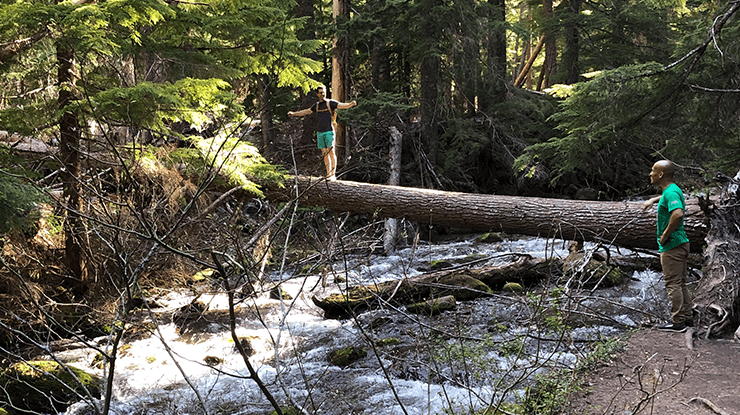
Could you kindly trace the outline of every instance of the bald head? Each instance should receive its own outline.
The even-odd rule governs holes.
[[[675,165],[669,160],[661,160],[657,162],[656,162],[653,167],[664,173],[666,175],[673,176],[675,172]]]
[[[676,170],[674,163],[669,160],[660,160],[653,165],[650,175],[651,183],[659,186],[664,188],[668,185],[673,182],[673,178]]]

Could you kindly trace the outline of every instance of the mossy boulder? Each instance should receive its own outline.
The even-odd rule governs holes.
[[[503,238],[501,234],[497,233],[490,232],[478,236],[476,239],[476,242],[481,243],[493,243],[502,242]]]
[[[342,367],[346,367],[354,362],[367,356],[367,351],[362,348],[353,346],[350,346],[335,350],[329,353],[329,362],[334,365]]]
[[[60,364],[54,361],[32,361],[16,363],[4,370],[0,375],[0,384],[3,388],[3,392],[0,396],[0,407],[11,408],[21,411],[28,411],[38,413],[56,413],[63,412],[72,404],[90,396],[100,399],[101,389],[101,379],[77,368]]]
[[[439,298],[431,299],[423,302],[407,305],[407,312],[429,316],[437,315],[445,311],[454,310],[456,307],[455,297],[450,295]]]

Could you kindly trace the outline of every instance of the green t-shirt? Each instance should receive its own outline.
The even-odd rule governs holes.
[[[664,252],[672,249],[684,243],[690,242],[684,230],[684,224],[682,219],[677,229],[671,235],[666,245],[660,245],[660,237],[668,225],[672,211],[679,208],[685,211],[685,203],[682,191],[675,183],[671,183],[662,193],[661,197],[658,203],[657,214],[657,235],[659,252]]]

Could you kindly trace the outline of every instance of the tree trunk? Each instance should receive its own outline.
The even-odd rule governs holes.
[[[83,255],[83,241],[86,234],[80,213],[82,208],[81,189],[79,178],[80,164],[80,127],[77,114],[68,108],[75,99],[76,78],[75,57],[74,50],[61,43],[57,43],[57,53],[59,92],[57,101],[61,116],[59,121],[60,135],[60,159],[62,165],[61,174],[63,185],[63,196],[67,211],[67,216],[64,224],[66,261],[72,275],[82,283],[86,280],[85,262]]]
[[[297,177],[299,203],[315,206],[322,206],[333,211],[348,212],[394,218],[401,218],[433,225],[484,231],[503,232],[544,237],[556,237],[568,240],[588,240],[634,248],[657,249],[655,211],[643,212],[641,202],[606,202],[472,194],[342,181],[330,182],[318,178]],[[692,250],[700,251],[707,231],[705,216],[696,200],[688,200],[685,218],[685,229],[692,243]],[[296,189],[284,189],[266,189],[267,198],[280,201],[291,200]]]
[[[565,44],[562,56],[562,63],[564,74],[564,82],[569,85],[578,82],[580,77],[579,62],[579,40],[578,19],[580,15],[580,8],[581,0],[570,0],[568,4],[567,15],[569,16],[569,20],[565,28]]]
[[[539,39],[539,40],[534,50],[529,57],[527,62],[515,81],[515,86],[520,87],[523,85],[528,75],[535,60],[541,51],[544,44],[544,36]]]
[[[506,8],[504,0],[487,0],[493,11],[490,18],[491,29],[488,35],[487,44],[487,55],[488,59],[485,74],[484,82],[486,83],[487,95],[482,99],[480,104],[483,109],[487,111],[492,106],[504,102],[505,98],[506,90],[505,82],[506,78],[507,64],[506,54],[507,50],[506,37]]]
[[[436,161],[438,141],[437,121],[436,116],[438,112],[438,85],[440,81],[440,72],[441,60],[439,56],[439,27],[438,17],[434,13],[442,3],[438,0],[428,0],[428,7],[424,8],[421,14],[421,33],[428,45],[427,53],[423,55],[420,65],[420,90],[421,124],[421,140],[423,145],[421,157],[426,156],[432,170],[436,167]],[[432,182],[428,179],[427,184]]]
[[[348,87],[349,53],[348,48],[349,42],[346,36],[339,34],[333,39],[332,62],[332,75],[331,98],[340,102],[348,102]],[[347,150],[346,141],[346,127],[343,123],[339,122],[335,131],[335,138],[334,147],[337,158],[338,167],[345,165],[349,155]],[[349,19],[349,0],[333,0],[333,13],[334,23],[337,28]],[[343,31],[337,29],[337,33],[343,33]]]
[[[263,74],[258,76],[258,80],[260,101],[260,120],[262,141],[260,148],[260,153],[268,157],[274,152],[273,144],[275,140],[275,133],[273,123],[272,100],[269,75]]]
[[[402,135],[394,125],[389,128],[392,141],[390,149],[390,173],[387,185],[398,186],[400,183],[401,157],[402,153]],[[395,250],[396,244],[398,237],[397,218],[387,218],[385,222],[384,248],[385,252],[391,252]]]
[[[544,34],[545,42],[545,61],[543,67],[543,76],[542,89],[549,88],[553,83],[553,78],[552,74],[556,73],[557,69],[557,40],[553,32],[553,29],[546,29]],[[543,15],[546,22],[552,20],[553,10],[553,0],[543,0]]]

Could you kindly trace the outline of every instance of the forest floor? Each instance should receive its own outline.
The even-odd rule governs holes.
[[[692,345],[689,349],[685,333],[674,333],[659,331],[655,329],[643,329],[624,336],[625,347],[607,363],[587,373],[581,391],[571,397],[572,414],[608,414],[703,415],[716,414],[727,415],[740,413],[740,394],[737,389],[740,384],[740,343],[730,338],[705,338],[694,335]]]

